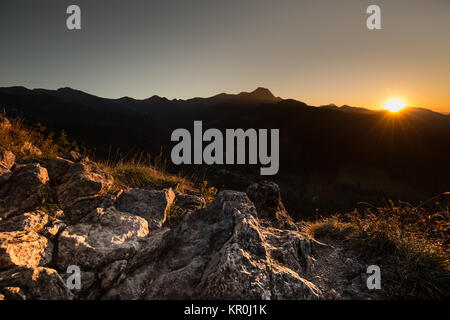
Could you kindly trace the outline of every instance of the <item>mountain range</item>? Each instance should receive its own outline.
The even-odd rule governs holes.
[[[366,201],[374,204],[392,199],[399,199],[418,203],[434,195],[450,190],[450,116],[420,108],[407,108],[396,114],[383,110],[373,110],[355,107],[330,105],[315,107],[296,100],[276,97],[268,89],[262,88],[237,94],[219,94],[208,98],[176,99],[170,100],[156,95],[142,100],[125,97],[117,99],[107,99],[69,88],[54,90],[9,87],[0,89],[0,106],[9,117],[21,116],[30,124],[41,123],[54,132],[64,130],[81,145],[95,151],[97,158],[107,158],[116,153],[128,158],[142,151],[156,156],[161,150],[164,157],[170,160],[170,151],[173,145],[170,141],[171,132],[178,127],[192,130],[195,119],[203,121],[204,131],[208,128],[255,128],[280,129],[280,171],[273,179],[280,184],[288,210],[299,215],[310,215],[317,209],[322,212],[353,207],[358,201]],[[195,172],[198,178],[207,180],[221,188],[240,188],[263,179],[258,173],[258,166],[189,166],[179,167],[171,166],[169,161],[169,171]]]

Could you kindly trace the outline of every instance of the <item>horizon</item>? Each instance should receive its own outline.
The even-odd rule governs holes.
[[[382,11],[382,30],[368,30],[366,25],[368,1],[350,0],[337,3],[333,1],[310,1],[294,2],[287,0],[276,2],[250,0],[244,3],[234,1],[215,3],[199,0],[189,3],[155,3],[139,0],[124,3],[117,1],[78,1],[82,14],[82,30],[68,31],[65,24],[68,1],[53,2],[48,0],[32,3],[20,1],[2,1],[0,8],[2,47],[0,86],[21,86],[37,88],[74,87],[82,91],[113,99],[127,96],[142,99],[153,93],[172,99],[187,99],[193,97],[208,97],[220,92],[239,92],[243,88],[267,87],[282,97],[287,97],[317,106],[330,104],[359,106],[371,109],[380,109],[390,99],[399,97],[410,105],[450,114],[450,93],[447,87],[450,80],[449,42],[450,18],[450,3],[445,0],[436,0],[432,7],[420,0],[376,1]]]
[[[320,107],[335,106],[339,108],[344,107],[348,107],[366,109],[373,111],[389,111],[383,107],[373,108],[365,106],[358,106],[346,104],[339,105],[332,102],[327,104],[318,105],[314,105],[309,103],[302,99],[298,99],[287,97],[281,97],[273,92],[270,88],[262,87],[258,87],[252,90],[247,90],[249,91],[242,90],[238,92],[230,93],[232,92],[218,92],[210,96],[195,96],[187,98],[171,98],[160,95],[156,93],[146,96],[143,98],[138,98],[127,95],[118,97],[107,97],[103,96],[76,88],[68,86],[55,88],[32,88],[20,85],[5,87],[0,87],[0,89],[9,88],[24,88],[31,91],[36,90],[42,90],[57,91],[63,89],[68,89],[81,92],[90,95],[103,99],[119,100],[125,98],[129,98],[138,101],[142,101],[154,97],[158,97],[162,99],[166,99],[170,101],[187,101],[193,99],[208,99],[223,94],[232,95],[236,95],[244,93],[252,93],[259,89],[268,90],[275,98],[279,98],[282,100],[294,100],[298,102],[303,103],[310,107]],[[445,115],[450,115],[450,112],[446,112],[438,111],[431,107],[417,106],[412,105],[408,105],[401,109],[420,109],[427,110]]]

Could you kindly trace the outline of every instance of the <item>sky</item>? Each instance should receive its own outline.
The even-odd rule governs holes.
[[[404,99],[409,106],[423,107],[450,114],[450,0],[304,0],[191,0],[187,1],[111,0],[0,0],[0,86],[20,86],[51,89],[70,87],[104,97],[117,98],[125,96],[142,99],[157,94],[171,99],[176,98],[208,97],[222,92],[233,93],[251,91],[260,86],[268,88],[277,96],[296,99],[312,105],[336,104],[375,108],[381,108],[385,101],[393,97]],[[82,30],[69,31],[66,26],[66,9],[72,3],[81,7]],[[366,9],[372,3],[381,7],[382,30],[368,30],[366,26]]]

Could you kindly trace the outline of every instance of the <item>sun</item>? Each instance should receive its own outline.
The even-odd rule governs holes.
[[[384,109],[394,113],[398,112],[406,107],[406,104],[402,99],[398,98],[392,98],[385,103],[384,108]]]

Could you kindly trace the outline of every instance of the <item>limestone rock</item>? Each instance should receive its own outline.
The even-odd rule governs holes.
[[[176,196],[175,200],[175,204],[184,210],[193,211],[203,208],[207,205],[204,198],[196,195],[191,195],[179,193],[177,193]]]
[[[112,263],[106,267],[104,269],[99,275],[99,276],[101,280],[101,287],[104,289],[111,287],[116,279],[126,267],[127,265],[127,261],[125,260],[119,260]]]
[[[47,224],[49,220],[49,216],[45,213],[41,211],[37,210],[38,211],[28,212],[23,214],[8,218],[4,220],[0,221],[0,232],[17,231],[39,231]]]
[[[210,206],[186,215],[176,229],[169,231],[158,249],[147,253],[146,262],[134,269],[126,267],[132,272],[118,285],[107,293],[103,298],[111,299],[120,298],[124,292],[126,298],[137,299],[293,299],[314,299],[319,297],[320,293],[316,287],[293,270],[274,261],[270,254],[270,244],[266,241],[263,228],[256,218],[256,208],[243,192],[225,191],[220,193]],[[298,241],[308,240],[300,237]],[[159,243],[155,238],[154,243]]]
[[[57,260],[57,264],[60,269],[64,270],[70,265],[76,265],[80,267],[84,270],[94,270],[100,267],[117,260],[128,259],[134,255],[139,247],[139,240],[148,234],[148,225],[146,220],[140,217],[118,211],[114,208],[103,209],[99,208],[93,213],[88,222],[82,223],[67,227],[59,236],[59,243]]]
[[[46,169],[37,164],[28,164],[17,169],[8,181],[0,185],[0,218],[3,218],[13,214],[22,212],[29,209],[33,209],[42,195],[45,186],[49,179]]]
[[[247,188],[246,193],[251,201],[253,202],[258,212],[258,218],[270,218],[274,217],[278,211],[284,210],[284,207],[281,202],[281,197],[279,187],[275,183],[265,181],[258,184],[253,184]]]
[[[117,208],[122,211],[145,218],[147,220],[150,229],[160,228],[167,218],[167,210],[172,204],[175,198],[175,195],[171,188],[160,191],[137,189],[133,189],[123,192],[117,200]]]
[[[58,200],[62,208],[70,218],[72,208],[75,203],[97,197],[106,194],[113,184],[114,181],[112,176],[100,169],[96,163],[90,162],[76,153],[70,153],[70,154],[50,160],[47,166],[52,185],[56,188]],[[82,215],[88,212],[78,211],[74,213],[76,221]]]
[[[26,300],[26,296],[22,289],[19,287],[4,287],[0,289],[0,292],[2,292],[6,300]]]
[[[58,199],[63,207],[63,209],[68,207],[75,201],[84,198],[106,193],[112,185],[114,181],[110,175],[100,169],[96,163],[87,161],[72,154],[71,159],[81,159],[81,162],[76,162],[60,157],[50,160],[48,167],[49,175],[53,185],[57,186]]]
[[[18,287],[26,293],[26,300],[72,300],[74,296],[67,287],[66,284],[56,271],[57,270],[41,267],[35,268],[17,268],[2,272],[0,272],[0,290],[5,287]]]
[[[13,232],[4,232],[0,233],[0,269],[12,268],[18,266],[24,266],[33,267],[45,265],[51,261],[53,246],[45,237],[41,236],[35,232],[29,232],[15,231]]]
[[[271,220],[277,222],[279,228],[298,230],[297,226],[293,222],[285,208],[281,200],[281,196],[279,186],[275,183],[267,181],[263,181],[262,183],[256,183],[251,185],[247,188],[246,193],[249,198],[254,204],[258,213],[258,218]]]

